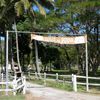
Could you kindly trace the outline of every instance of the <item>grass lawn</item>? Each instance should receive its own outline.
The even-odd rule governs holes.
[[[72,86],[72,84],[68,84],[64,83],[65,84],[54,81],[46,81],[46,86],[48,87],[52,87],[58,89],[69,91],[73,91]],[[39,80],[34,79],[30,80],[30,82],[42,85],[44,85],[44,81],[43,80]]]
[[[69,84],[70,83],[65,83],[61,82],[63,83],[54,81],[48,81],[47,79],[46,84],[47,85],[45,86],[50,87],[62,90],[69,91],[73,91],[73,88],[71,83]],[[88,93],[91,93],[96,94],[100,94],[100,87],[93,86],[89,86],[89,92]],[[42,85],[44,85],[44,81],[43,80],[31,79],[30,82]],[[78,85],[77,84],[78,90],[78,92],[82,92],[86,93],[86,86]]]
[[[0,96],[0,100],[25,100],[25,96],[23,95],[11,96],[12,95],[8,96]]]
[[[40,97],[36,97],[34,96],[29,92],[28,91],[25,95],[19,94],[15,95],[17,96],[10,95],[8,96],[0,95],[0,100],[41,100],[41,98]]]

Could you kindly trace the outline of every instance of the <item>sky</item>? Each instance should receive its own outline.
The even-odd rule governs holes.
[[[0,36],[0,39],[3,40],[4,40],[4,37]]]
[[[39,11],[39,8],[35,5],[34,4],[33,8],[35,11]],[[48,14],[49,10],[46,8],[45,9],[45,10]]]

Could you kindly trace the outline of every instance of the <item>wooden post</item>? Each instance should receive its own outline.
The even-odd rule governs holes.
[[[56,81],[58,81],[58,73],[56,73]]]
[[[44,73],[44,86],[46,86],[46,73]]]
[[[35,78],[38,79],[37,72],[35,72]]]
[[[88,50],[87,41],[86,39],[86,45],[85,43],[86,51],[86,91],[90,90],[89,89],[88,80]],[[86,38],[87,40],[87,35],[86,34]]]
[[[1,73],[1,80],[3,83],[3,73]]]
[[[30,72],[28,72],[29,81],[31,79],[30,74]]]
[[[65,80],[63,76],[63,87],[65,84]]]
[[[6,33],[6,95],[8,95],[8,90],[7,92],[8,86],[8,30]]]
[[[0,81],[1,79],[1,67],[0,69]]]
[[[72,77],[73,87],[74,92],[77,92],[77,79],[76,75],[73,75],[72,73]]]
[[[23,94],[26,94],[26,78],[27,77],[23,76],[23,86],[24,84],[23,90]]]
[[[2,72],[1,77],[1,82],[3,82],[4,79],[2,78],[4,77]],[[2,83],[2,88],[3,88],[3,84]]]
[[[17,85],[16,80],[16,76],[14,76],[13,85],[13,94],[15,97],[16,93],[16,89]]]

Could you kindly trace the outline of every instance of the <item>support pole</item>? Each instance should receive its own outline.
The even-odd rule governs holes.
[[[0,48],[1,53],[0,51],[1,60],[0,69],[0,81],[1,79],[1,74],[2,62],[2,51],[1,40],[1,36],[0,39],[0,44],[1,50]]]
[[[3,57],[3,48],[2,37],[0,39],[1,44],[0,42],[1,46],[0,45],[1,49],[1,68],[3,68],[3,64],[4,64],[2,59]]]
[[[88,79],[88,50],[87,41],[86,39],[86,45],[85,43],[86,51],[86,91],[90,90],[89,89],[89,85],[88,82],[89,84]],[[86,38],[87,40],[87,35],[86,34]]]
[[[0,37],[0,54],[1,62],[0,66],[2,67],[2,48],[1,39],[1,35]]]
[[[6,33],[6,90],[8,90],[8,30]],[[8,91],[6,91],[6,95],[8,95]]]

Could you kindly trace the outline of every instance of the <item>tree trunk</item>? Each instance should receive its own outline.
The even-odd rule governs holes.
[[[38,59],[38,52],[37,41],[35,39],[34,43],[35,41],[35,51],[36,63],[37,71],[40,78],[41,78],[40,71],[40,69]]]
[[[16,44],[17,56],[17,60],[20,72],[21,72],[20,62],[19,57],[19,52],[18,39],[18,35],[17,31],[16,22],[14,21],[15,28],[16,40]]]

